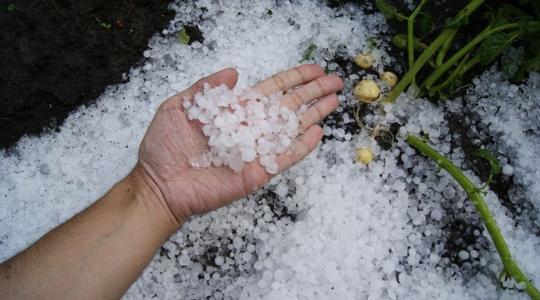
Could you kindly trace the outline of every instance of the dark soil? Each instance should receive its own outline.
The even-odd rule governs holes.
[[[122,75],[141,60],[143,51],[152,35],[164,28],[173,15],[172,11],[167,8],[169,0],[122,0],[118,1],[92,0],[69,1],[65,0],[0,0],[0,60],[2,64],[0,71],[0,122],[2,129],[0,133],[0,148],[12,146],[23,134],[40,134],[45,129],[58,127],[71,111],[81,105],[90,103],[103,92],[106,86],[122,82]]]

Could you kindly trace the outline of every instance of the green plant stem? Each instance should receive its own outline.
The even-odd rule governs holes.
[[[456,29],[447,29],[440,34],[423,52],[420,56],[415,62],[411,68],[403,77],[389,94],[385,101],[390,102],[394,102],[401,93],[404,90],[408,87],[416,73],[425,65],[434,53],[440,46]]]
[[[408,17],[400,13],[397,13],[396,11],[395,16],[397,17],[399,21],[406,20],[408,19]]]
[[[421,1],[414,11],[412,13],[407,19],[407,29],[408,31],[407,36],[408,40],[407,44],[408,52],[408,61],[409,69],[411,69],[414,63],[414,22],[416,17],[423,7],[427,1],[428,0],[421,0]],[[412,85],[416,85],[415,73],[414,75],[413,73],[412,79],[411,81]]]
[[[451,37],[457,31],[457,27],[446,28],[443,32],[442,31],[439,35],[423,52],[410,69],[399,82],[386,99],[387,102],[394,102],[404,89],[409,85],[416,74],[447,39]],[[455,23],[459,23],[460,20],[467,17],[479,7],[485,0],[471,0],[467,6],[463,10],[459,12],[455,19]]]
[[[436,86],[429,90],[429,95],[432,96],[434,95],[441,90],[445,88],[457,78],[463,75],[464,71],[466,68],[467,57],[464,57],[459,64],[446,79],[444,82]]]
[[[411,82],[416,73],[418,72],[431,57],[433,54],[440,46],[456,29],[447,29],[440,34],[423,52],[410,69],[403,77],[389,94],[385,101],[390,102],[394,102],[401,93]]]
[[[435,65],[438,67],[442,65],[444,61],[446,54],[450,48],[455,36],[456,36],[456,32],[454,32],[454,34],[445,41],[441,47],[438,53],[436,58]]]
[[[463,75],[475,65],[481,61],[480,55],[477,55],[471,59],[467,61],[466,58],[462,60],[458,66],[448,77],[445,81],[437,86],[434,87],[429,90],[431,96],[445,88],[452,82],[457,78]]]
[[[429,89],[429,95],[433,95],[441,90],[445,88],[453,81],[457,78],[462,76],[478,63],[482,62],[481,53],[477,53],[472,59],[467,60],[467,57],[465,57],[455,70],[448,77],[444,82],[434,87]],[[511,44],[515,39],[519,37],[520,33],[521,32],[517,31],[511,36],[507,40],[506,44]]]
[[[498,32],[506,30],[518,28],[520,24],[516,23],[510,23],[491,28],[491,25],[489,26],[480,33],[466,45],[457,52],[443,64],[432,73],[424,82],[424,86],[429,90],[434,83],[443,75],[455,64],[466,54],[470,52],[473,48],[485,39],[491,35]]]
[[[540,299],[540,292],[527,277],[517,264],[513,259],[504,238],[501,233],[482,196],[480,191],[470,180],[467,176],[448,159],[443,156],[419,138],[411,134],[406,137],[406,142],[416,149],[436,162],[439,166],[447,171],[460,185],[464,189],[468,196],[472,201],[494,243],[503,264],[505,273],[506,272],[519,283],[524,284],[524,290],[532,299],[536,300]]]

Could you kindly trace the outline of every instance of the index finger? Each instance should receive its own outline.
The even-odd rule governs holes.
[[[263,81],[253,86],[253,89],[265,96],[278,92],[284,92],[295,87],[309,82],[317,78],[325,75],[324,70],[319,65],[313,64],[304,64],[282,72],[275,74]]]

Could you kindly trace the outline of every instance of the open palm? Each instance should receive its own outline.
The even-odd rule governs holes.
[[[202,133],[202,124],[196,121],[190,121],[184,112],[182,104],[183,99],[191,99],[207,82],[211,87],[224,84],[231,88],[235,86],[238,76],[234,69],[228,68],[200,80],[188,89],[166,100],[160,107],[151,123],[139,149],[139,163],[147,176],[154,182],[166,204],[176,218],[184,219],[194,214],[206,212],[220,207],[245,196],[261,187],[269,181],[272,175],[267,173],[257,160],[246,165],[241,173],[236,173],[226,166],[197,169],[190,166],[190,158],[196,157],[208,149],[207,138]],[[275,75],[252,87],[264,96],[281,91],[286,93],[281,104],[294,111],[298,110],[302,104],[312,104],[299,118],[303,133],[291,147],[291,151],[278,156],[279,172],[286,170],[313,150],[322,138],[322,129],[316,124],[338,106],[338,99],[335,93],[343,87],[343,81],[335,75],[327,76],[319,65],[303,65]]]

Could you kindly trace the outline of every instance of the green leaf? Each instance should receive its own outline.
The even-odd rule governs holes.
[[[10,12],[14,11],[15,9],[15,4],[12,3],[12,4],[7,5],[6,10]]]
[[[515,32],[507,33],[500,32],[491,35],[482,42],[479,49],[478,53],[480,58],[480,63],[485,66],[490,63],[504,50],[514,41],[517,36]]]
[[[521,19],[517,22],[519,26],[523,38],[529,41],[535,41],[540,40],[540,26],[538,21],[534,22],[533,20],[533,22],[526,20]]]
[[[430,33],[432,31],[434,22],[433,23],[433,18],[428,14],[424,13],[420,13],[417,18],[418,23],[418,27],[420,35],[420,36],[424,37]]]
[[[311,43],[308,47],[304,52],[301,60],[299,61],[301,62],[309,60],[312,58],[313,51],[317,48],[315,44]]]
[[[532,56],[525,61],[524,64],[524,70],[529,73],[532,72],[539,72],[540,70],[540,50],[539,52],[537,47],[536,49],[537,49],[536,55]]]
[[[501,17],[497,17],[491,24],[492,28],[511,23],[511,21],[509,21],[509,19]]]
[[[407,49],[407,35],[405,34],[397,34],[393,37],[392,41],[394,45],[400,49]]]
[[[523,62],[525,58],[525,51],[523,47],[515,48],[517,47],[510,46],[502,52],[501,57],[502,62],[500,66],[503,74],[506,79],[510,79],[514,77],[518,71],[520,66]]]
[[[462,26],[467,25],[469,22],[469,15],[464,15],[466,16],[457,16],[454,18],[447,18],[445,21],[445,27],[450,28],[458,28]]]
[[[395,46],[396,46],[400,49],[407,49],[407,43],[408,45],[407,39],[407,35],[405,34],[397,34],[393,37],[392,41]],[[414,37],[414,50],[416,51],[420,51],[426,48],[427,46],[423,43],[418,38]]]
[[[521,9],[513,5],[506,3],[502,3],[498,9],[497,11],[496,18],[500,18],[516,20],[530,19],[532,17],[527,14]]]
[[[529,44],[525,50],[524,59],[517,71],[513,76],[512,81],[517,82],[521,82],[526,74],[532,72],[540,72],[540,51],[537,49],[540,49],[540,39]]]
[[[521,5],[528,5],[532,6],[533,9],[536,16],[540,16],[540,1],[536,0],[521,0],[519,1]]]
[[[536,55],[527,60],[525,70],[530,73],[531,72],[539,72],[540,70],[540,52],[537,52]]]
[[[395,18],[397,13],[398,13],[398,9],[394,6],[388,3],[384,0],[376,0],[375,4],[376,4],[377,9],[387,18],[385,19],[391,19]]]
[[[502,168],[499,161],[492,153],[485,149],[478,149],[474,151],[473,155],[484,159],[488,161],[490,165],[490,173],[493,175],[497,175],[501,173],[502,169]]]
[[[107,23],[102,21],[98,18],[96,17],[95,19],[101,27],[107,29],[109,29],[113,26],[109,23]]]
[[[189,44],[190,38],[190,37],[187,33],[185,28],[183,26],[182,28],[178,33],[177,37],[179,42],[182,44],[186,45]]]
[[[366,40],[368,49],[374,49],[378,48],[378,44],[377,40],[373,37],[368,37]]]

